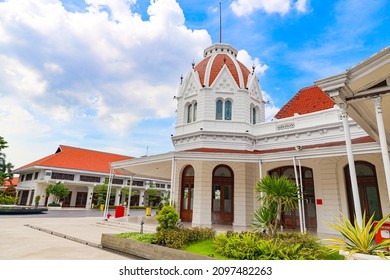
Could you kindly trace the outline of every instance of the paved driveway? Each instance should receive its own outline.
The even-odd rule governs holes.
[[[45,214],[23,215],[0,215],[0,259],[7,260],[24,260],[28,259],[33,260],[120,260],[139,259],[138,257],[126,256],[99,248],[101,235],[103,233],[118,233],[128,231],[126,228],[119,226],[113,226],[104,222],[103,213],[95,210],[50,210]],[[144,210],[135,210],[131,212],[131,216],[144,215]],[[66,236],[66,238],[59,236]]]

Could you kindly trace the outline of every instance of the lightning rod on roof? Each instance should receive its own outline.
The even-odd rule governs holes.
[[[220,9],[220,43],[222,43],[222,21],[221,6],[221,2],[219,3]]]

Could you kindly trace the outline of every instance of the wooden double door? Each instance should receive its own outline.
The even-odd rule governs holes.
[[[211,213],[211,219],[213,224],[222,224],[231,225],[234,220],[234,179],[232,170],[228,167],[224,165],[220,165],[213,170],[212,177],[212,190],[211,194],[212,198]],[[195,174],[192,166],[187,166],[183,171],[181,183],[180,219],[184,222],[192,222],[193,208],[194,197],[195,193],[194,178]]]
[[[314,185],[313,172],[311,168],[303,167],[302,166],[300,170],[297,166],[297,172],[294,171],[294,166],[285,166],[274,169],[269,172],[270,175],[279,177],[284,176],[296,182],[295,175],[296,173],[298,175],[298,179],[299,185],[302,185],[303,194],[302,195],[304,217],[306,229],[315,231],[317,228],[317,222],[316,213],[315,198]],[[282,223],[284,227],[291,229],[300,229],[300,219],[299,210],[298,208],[294,210],[287,210],[282,213]]]
[[[375,166],[368,162],[362,161],[356,161],[355,164],[360,203],[362,213],[365,212],[367,221],[374,214],[374,220],[380,220],[382,217],[382,212],[379,193],[376,173]],[[344,169],[345,176],[346,182],[346,188],[348,200],[348,204],[350,219],[353,223],[355,215],[355,209],[353,201],[353,197],[351,183],[349,168],[349,164]]]
[[[187,166],[183,171],[181,187],[181,198],[180,215],[181,221],[186,222],[192,222],[193,207],[194,191],[194,170],[192,166]]]
[[[232,170],[228,166],[220,165],[215,168],[213,172],[212,187],[212,224],[220,224],[231,225],[234,220],[234,179]]]

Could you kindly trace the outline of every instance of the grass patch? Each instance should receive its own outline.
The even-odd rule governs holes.
[[[155,244],[157,243],[157,238],[155,233],[141,233],[143,234],[136,232],[126,232],[124,233],[120,233],[115,235],[122,238],[124,238],[134,240],[146,243]]]
[[[217,259],[228,260],[229,258],[223,256],[217,253],[216,252],[214,248],[213,242],[215,242],[212,240],[202,240],[204,241],[200,241],[192,243],[185,247],[183,250],[189,252],[206,256],[212,257]]]

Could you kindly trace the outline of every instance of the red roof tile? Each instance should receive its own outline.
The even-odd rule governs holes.
[[[16,187],[18,183],[19,179],[19,177],[15,177],[12,179],[12,183],[14,187]],[[7,180],[5,181],[4,182],[4,186],[6,187],[10,186],[10,184],[8,180]]]
[[[220,72],[224,65],[226,65],[230,72],[238,87],[240,87],[239,79],[239,75],[238,71],[242,72],[244,80],[244,87],[246,87],[248,78],[250,72],[241,62],[237,61],[239,65],[239,70],[236,65],[230,56],[225,54],[217,54],[212,62],[210,72],[209,83],[205,85],[205,81],[206,69],[208,64],[211,56],[204,58],[200,63],[195,66],[195,70],[199,73],[199,76],[201,84],[208,87],[211,86]]]
[[[201,61],[195,68],[199,75],[201,85],[203,86],[205,81],[205,74],[207,65],[210,58],[210,56]]]
[[[280,119],[294,116],[295,112],[301,115],[311,113],[328,109],[333,108],[334,102],[329,98],[327,94],[323,92],[320,88],[316,86],[311,87],[303,88],[286,104],[285,104],[275,116],[276,119]]]
[[[91,150],[60,145],[55,154],[53,154],[21,167],[14,171],[19,171],[31,167],[38,166],[58,168],[68,169],[89,171],[91,172],[108,173],[110,172],[110,168],[109,163],[124,160],[132,159],[132,157],[121,155]]]

